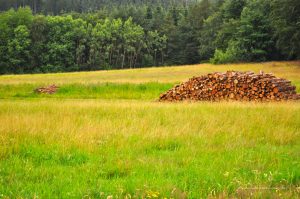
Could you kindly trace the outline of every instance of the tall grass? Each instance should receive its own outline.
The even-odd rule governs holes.
[[[289,79],[300,89],[300,62],[268,62],[270,63],[224,65],[215,66],[207,64],[188,66],[112,71],[54,74],[24,75],[12,75],[0,76],[0,198],[166,198],[205,198],[209,197],[224,198],[230,197],[245,198],[253,197],[262,198],[300,198],[300,106],[299,102],[258,103],[219,102],[215,103],[157,103],[159,94],[171,88],[174,84],[195,76],[214,71],[245,70],[272,72],[277,76]],[[33,92],[34,88],[55,83],[61,88],[55,95],[38,95]]]
[[[250,194],[249,190],[257,188],[261,196],[272,197],[282,194],[286,197],[296,197],[298,193],[296,187],[300,185],[300,166],[299,162],[300,140],[300,105],[295,103],[258,104],[246,103],[191,103],[167,104],[158,102],[93,100],[67,100],[43,99],[41,100],[2,100],[0,107],[0,142],[0,192],[2,196],[15,197],[19,196],[28,197],[37,196],[43,198],[54,197],[90,197],[95,198],[111,196],[122,197],[128,194],[140,197],[148,195],[179,198],[179,195],[194,198],[217,196],[222,194],[240,196],[244,194]]]

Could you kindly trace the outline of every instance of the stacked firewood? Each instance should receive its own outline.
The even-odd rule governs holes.
[[[268,74],[261,71],[258,75],[253,72],[247,72],[229,71],[225,73],[216,72],[203,76],[191,78],[189,81],[176,86],[160,96],[160,101],[181,101],[185,100],[198,101],[217,101],[226,100],[249,101],[272,101],[295,100],[300,100],[300,94],[296,94],[296,87],[291,85],[291,81],[285,79],[277,78],[272,74]]]
[[[42,87],[35,89],[35,92],[41,94],[52,94],[56,93],[59,87],[55,85],[49,85],[51,86],[43,87]]]

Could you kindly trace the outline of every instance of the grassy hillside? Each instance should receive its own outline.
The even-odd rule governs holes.
[[[261,69],[265,72],[272,72],[277,76],[284,78],[288,78],[300,85],[299,73],[300,75],[300,61],[295,61],[293,62],[270,62],[262,63],[240,64],[217,65],[205,64],[171,67],[161,67],[127,70],[114,70],[108,71],[86,72],[65,73],[51,74],[20,75],[10,75],[0,76],[0,85],[32,84],[48,84],[54,83],[62,85],[65,84],[72,84],[76,83],[85,84],[113,83],[143,83],[148,82],[169,83],[180,82],[186,80],[191,77],[208,73],[214,71],[220,71],[235,70],[259,72]]]
[[[211,103],[207,102],[191,103],[160,103],[156,101],[160,92],[170,88],[173,84],[197,75],[213,71],[223,71],[227,69],[259,71],[261,69],[267,72],[273,71],[276,76],[290,78],[299,90],[300,78],[300,67],[298,62],[228,65],[219,66],[203,65],[168,68],[157,68],[120,71],[106,71],[83,73],[7,76],[0,76],[0,159],[0,198],[32,197],[49,198],[106,198],[111,195],[115,198],[124,198],[129,196],[155,198],[188,198],[225,197],[231,196],[240,197],[255,196],[261,198],[272,197],[295,198],[299,197],[300,177],[300,104],[296,102],[272,103],[245,103],[231,102]],[[62,88],[57,94],[50,96],[39,96],[31,92],[35,87],[55,82]]]

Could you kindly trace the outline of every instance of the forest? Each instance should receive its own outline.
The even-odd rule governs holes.
[[[138,68],[152,66],[191,64],[206,62],[217,64],[222,63],[245,62],[256,62],[274,60],[293,60],[300,59],[300,0],[294,0],[184,0],[174,0],[170,1],[154,0],[150,1],[142,0],[84,0],[0,0],[0,74],[11,74],[59,72],[68,71],[83,71],[109,69]]]

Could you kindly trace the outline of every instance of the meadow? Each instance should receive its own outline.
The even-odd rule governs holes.
[[[246,197],[265,198],[298,198],[300,193],[300,102],[249,103],[233,102],[161,103],[157,101],[159,94],[169,89],[174,85],[191,77],[215,71],[242,70],[273,72],[276,76],[290,79],[300,93],[300,62],[269,62],[252,64],[216,65],[204,64],[188,66],[125,70],[30,75],[12,75],[0,76],[0,198],[208,198]],[[55,95],[38,95],[32,91],[37,87],[56,83],[61,88]]]

